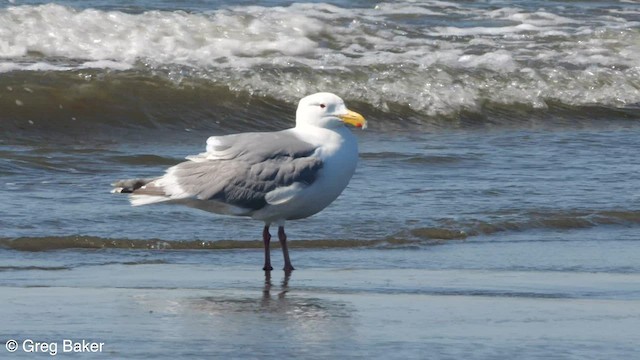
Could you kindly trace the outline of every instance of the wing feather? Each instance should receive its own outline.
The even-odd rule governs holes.
[[[167,200],[194,198],[200,200],[211,200],[247,209],[257,210],[269,203],[285,203],[301,189],[313,183],[323,165],[322,161],[316,154],[316,147],[299,139],[288,131],[270,133],[248,133],[224,136],[212,137],[207,141],[207,152],[191,157],[186,161],[168,169],[164,176],[134,191],[133,195],[146,195],[153,196],[156,203],[159,192],[163,193]]]

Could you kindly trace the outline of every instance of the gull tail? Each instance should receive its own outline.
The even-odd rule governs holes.
[[[155,178],[142,178],[140,179],[135,179],[119,180],[112,184],[111,185],[115,188],[110,192],[115,193],[132,193],[155,180]]]
[[[139,206],[162,202],[170,200],[170,197],[167,195],[162,187],[158,186],[154,183],[159,178],[144,178],[140,179],[135,179],[119,180],[112,184],[115,188],[110,192],[115,193],[123,193],[130,194],[129,197],[132,206]]]

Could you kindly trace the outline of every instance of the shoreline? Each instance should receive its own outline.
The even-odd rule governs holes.
[[[575,358],[630,357],[640,336],[635,330],[640,317],[639,276],[635,274],[575,274],[470,270],[362,269],[333,268],[296,270],[289,278],[282,271],[273,271],[268,279],[264,273],[246,266],[222,267],[188,264],[147,264],[134,266],[114,265],[90,266],[68,271],[2,272],[3,276],[10,275],[14,280],[3,279],[0,294],[4,329],[0,335],[4,341],[8,339],[56,342],[67,340],[105,343],[103,352],[91,354],[98,357],[169,358],[192,356],[222,358],[261,357],[279,354],[310,358],[358,358],[396,355],[411,359],[423,358],[426,350],[434,358],[465,357],[473,359],[519,357]],[[25,273],[47,275],[31,283],[20,280]],[[571,293],[583,293],[576,299]],[[618,284],[614,292],[610,284]]]

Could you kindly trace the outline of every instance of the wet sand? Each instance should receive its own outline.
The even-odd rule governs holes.
[[[289,277],[282,271],[274,271],[268,276],[251,265],[219,266],[212,264],[151,264],[91,265],[59,270],[17,269],[3,271],[0,295],[3,340],[16,339],[20,347],[10,358],[32,358],[21,346],[26,339],[58,344],[57,356],[71,356],[61,351],[64,340],[104,343],[103,352],[83,354],[86,358],[132,358],[136,359],[181,358],[294,358],[317,359],[335,358],[468,359],[580,359],[631,358],[640,340],[640,277],[636,274],[463,270],[397,269],[328,267],[298,269]],[[310,250],[303,253],[306,258],[330,258],[340,250]],[[3,358],[9,353],[2,347]],[[248,255],[240,250],[235,255]]]

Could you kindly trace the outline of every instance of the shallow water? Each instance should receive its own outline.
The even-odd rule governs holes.
[[[309,240],[328,239],[386,241],[393,239],[409,242],[471,238],[475,236],[544,230],[552,233],[584,229],[611,234],[640,224],[640,213],[637,207],[640,196],[634,177],[640,166],[636,156],[640,149],[637,139],[640,128],[633,123],[619,123],[580,129],[525,129],[457,130],[416,133],[379,133],[374,129],[358,133],[361,146],[361,162],[356,174],[344,194],[330,207],[316,216],[289,224],[291,238]],[[194,210],[168,206],[130,208],[124,196],[116,196],[108,192],[110,182],[122,178],[151,176],[162,173],[164,168],[179,161],[179,156],[197,153],[203,146],[206,135],[188,133],[175,139],[157,139],[154,143],[140,144],[123,143],[92,145],[5,146],[7,174],[5,178],[7,216],[3,217],[4,245],[11,246],[10,238],[42,238],[42,247],[65,247],[54,242],[74,242],[69,237],[81,236],[78,244],[89,236],[106,243],[111,239],[165,239],[169,248],[172,241],[256,240],[260,238],[260,225],[244,219],[218,217]],[[193,142],[185,146],[183,137]],[[180,223],[166,222],[169,217]],[[233,249],[233,243],[224,246]]]
[[[289,278],[278,271],[265,279],[250,262],[261,258],[260,251],[235,250],[208,252],[106,250],[97,251],[18,252],[16,256],[40,267],[2,269],[3,303],[0,313],[3,317],[2,337],[57,342],[67,339],[106,343],[101,357],[154,358],[188,357],[241,358],[260,358],[267,356],[374,358],[393,357],[423,359],[425,352],[436,358],[572,358],[633,357],[637,341],[638,305],[640,280],[636,271],[631,273],[586,272],[578,269],[561,269],[565,261],[557,259],[558,270],[525,269],[507,270],[504,263],[510,251],[497,243],[472,243],[467,247],[457,244],[432,247],[420,254],[414,249],[382,249],[304,250],[296,252],[298,263],[305,270],[296,270]],[[460,247],[472,255],[477,270],[451,260],[437,266],[433,263],[460,257]],[[626,251],[619,249],[604,252],[603,256],[616,256]],[[417,257],[426,265],[422,268],[411,268],[407,263],[416,263]],[[79,254],[87,260],[82,266],[76,262]],[[561,249],[552,242],[550,252]]]
[[[200,357],[255,358],[290,356],[308,358],[451,358],[494,359],[528,358],[575,359],[634,358],[638,336],[640,193],[638,186],[640,142],[639,4],[624,1],[484,2],[266,2],[257,7],[245,2],[145,1],[133,6],[125,2],[17,1],[0,3],[0,251],[1,339],[59,342],[66,338],[105,342],[103,357],[152,358]],[[268,281],[262,273],[261,223],[169,206],[131,208],[125,198],[108,192],[115,179],[156,176],[188,155],[202,152],[207,136],[246,131],[272,131],[292,126],[297,98],[319,90],[337,92],[351,108],[366,115],[371,128],[357,133],[361,157],[356,174],[342,196],[317,216],[287,224],[295,272],[288,280],[277,270]],[[272,249],[276,269],[282,264],[277,245]],[[20,349],[14,357],[29,357]]]

